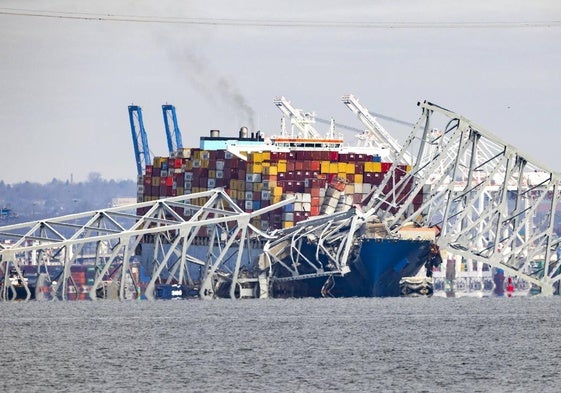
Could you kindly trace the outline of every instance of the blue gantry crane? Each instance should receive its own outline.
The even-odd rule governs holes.
[[[148,144],[147,135],[144,127],[142,115],[142,109],[138,106],[132,105],[128,107],[133,144],[137,167],[137,171],[138,175],[143,175],[147,164],[148,166],[151,162],[151,159]]]
[[[176,114],[174,105],[166,104],[162,105],[162,109],[169,153],[171,157],[176,154],[179,150],[183,148],[182,143],[182,138],[181,133],[178,126]],[[170,126],[170,119],[173,126],[173,134]]]

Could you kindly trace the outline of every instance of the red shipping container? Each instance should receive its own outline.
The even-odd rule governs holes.
[[[151,175],[153,172],[153,165],[146,165],[145,168],[145,174],[147,175]]]
[[[389,171],[392,164],[391,162],[382,162],[381,165],[382,172],[385,173]]]
[[[328,160],[334,162],[338,161],[339,155],[340,154],[336,151],[330,151]]]

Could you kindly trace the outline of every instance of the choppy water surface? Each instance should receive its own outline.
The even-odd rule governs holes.
[[[561,297],[549,298],[458,298],[331,299],[214,301],[54,302],[0,303],[0,321],[2,345],[0,390],[4,392],[63,391],[101,391],[124,392],[132,391],[261,392],[367,391],[466,392],[561,391]]]

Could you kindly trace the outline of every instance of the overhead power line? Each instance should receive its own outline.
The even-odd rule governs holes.
[[[178,24],[193,25],[222,26],[285,27],[327,28],[372,29],[433,29],[437,28],[448,29],[512,28],[561,27],[561,20],[535,21],[492,21],[478,22],[466,21],[422,22],[400,21],[348,21],[299,19],[301,20],[287,19],[264,19],[228,18],[204,18],[200,17],[194,18],[176,17],[147,16],[89,13],[9,8],[0,8],[0,15],[66,19],[97,21],[104,21],[144,23]]]

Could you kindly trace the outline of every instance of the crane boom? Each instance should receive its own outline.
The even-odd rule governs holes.
[[[175,106],[168,104],[164,104],[166,105],[162,105],[162,109],[167,141],[169,154],[172,156],[181,149],[183,148],[182,141],[182,137],[181,133],[179,129],[176,115]],[[170,119],[173,125],[173,133],[170,127]]]
[[[398,141],[393,138],[378,122],[375,117],[371,115],[367,108],[361,104],[353,95],[346,95],[342,97],[343,103],[350,109],[367,128],[364,134],[359,135],[359,138],[363,140],[366,145],[373,145],[374,141],[379,147],[385,147],[389,148],[394,159],[397,158],[402,148]],[[409,153],[405,152],[403,158],[409,166],[413,163],[413,159]]]
[[[290,119],[292,125],[296,126],[302,134],[302,138],[312,138],[317,139],[322,138],[320,134],[312,125],[315,121],[314,115],[308,112],[304,112],[301,110],[293,107],[290,102],[283,97],[279,97],[274,100],[274,104],[282,111],[284,115]]]
[[[148,144],[147,135],[144,127],[141,107],[134,105],[128,106],[128,109],[134,150],[137,167],[137,171],[138,175],[142,175],[144,173],[146,165],[151,162],[151,159]]]

